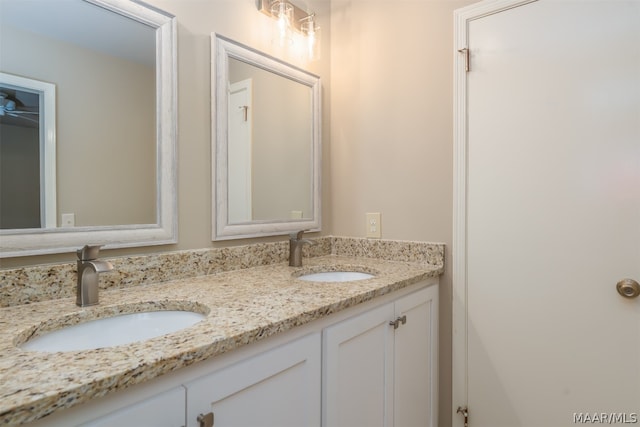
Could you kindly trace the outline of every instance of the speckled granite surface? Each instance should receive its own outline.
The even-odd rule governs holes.
[[[148,255],[110,258],[106,257],[114,266],[114,270],[100,276],[100,290],[121,288],[168,281],[272,264],[286,261],[289,254],[288,241],[255,244],[231,247],[163,253]],[[4,307],[75,296],[76,266],[74,254],[69,254],[70,263],[43,265],[10,269],[0,269],[0,307]],[[321,238],[311,239],[317,243],[303,248],[305,258],[331,254],[413,262],[421,262],[433,265],[443,264],[444,246],[438,243],[376,240],[358,238],[326,236]]]
[[[419,244],[411,249],[412,242],[397,242],[384,249],[363,239],[337,239],[345,248],[337,249],[336,238],[327,238],[333,253],[348,253],[352,250],[362,251],[359,256],[329,255],[306,258],[302,270],[279,262],[199,277],[184,278],[162,283],[110,289],[100,293],[100,305],[87,308],[75,307],[75,297],[70,297],[9,307],[0,309],[0,425],[16,425],[43,417],[62,408],[71,407],[97,397],[138,384],[163,374],[212,357],[410,285],[426,278],[439,276],[443,270],[443,245]],[[195,309],[208,315],[205,320],[185,330],[142,342],[110,348],[60,353],[44,353],[24,351],[17,346],[30,336],[71,324],[114,314],[147,310],[151,307],[158,309]],[[303,282],[295,277],[305,272],[342,269],[377,273],[372,279],[346,283],[317,283]],[[374,253],[389,257],[392,261],[365,257]]]
[[[100,290],[123,288],[184,278],[200,276],[282,262],[286,261],[289,254],[288,241],[272,243],[264,243],[232,247],[163,253],[147,255],[109,258],[101,257],[113,263],[114,270],[100,277]],[[33,266],[20,268],[0,270],[0,307],[4,307],[68,297],[75,295],[76,279],[76,268],[75,254],[69,254],[70,263]],[[319,256],[331,253],[331,238],[319,238],[316,245],[305,247],[305,255]]]

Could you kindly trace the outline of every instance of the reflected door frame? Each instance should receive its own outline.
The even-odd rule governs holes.
[[[42,228],[55,228],[57,224],[56,168],[56,88],[54,84],[6,73],[0,72],[0,85],[19,91],[32,93],[39,96],[39,149],[40,157],[39,161],[40,167],[40,222]]]

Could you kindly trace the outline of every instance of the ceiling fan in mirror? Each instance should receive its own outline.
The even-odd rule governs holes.
[[[38,96],[35,95],[36,106],[31,106],[16,97],[16,96],[4,91],[0,91],[0,119],[7,124],[24,125],[28,123],[35,125],[39,125],[39,115]],[[7,121],[8,118],[11,122]]]

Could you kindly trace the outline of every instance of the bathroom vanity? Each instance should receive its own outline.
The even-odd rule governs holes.
[[[354,425],[436,425],[438,277],[443,266],[356,257],[328,255],[308,259],[303,268],[292,268],[282,263],[169,282],[101,292],[99,307],[79,308],[68,298],[0,309],[1,344],[0,424],[112,426],[116,425],[191,426],[206,425],[206,415],[213,412],[216,425]],[[85,316],[106,317],[122,312],[149,311],[151,306],[160,309],[194,309],[207,312],[204,320],[186,329],[149,340],[109,348],[53,353],[20,350],[20,344],[45,323],[50,330],[59,328],[55,321]],[[314,282],[299,280],[300,275],[323,271],[357,271],[373,274],[373,278],[344,282]]]

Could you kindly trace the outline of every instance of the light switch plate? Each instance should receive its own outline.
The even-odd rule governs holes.
[[[381,213],[366,213],[366,238],[381,238]]]

